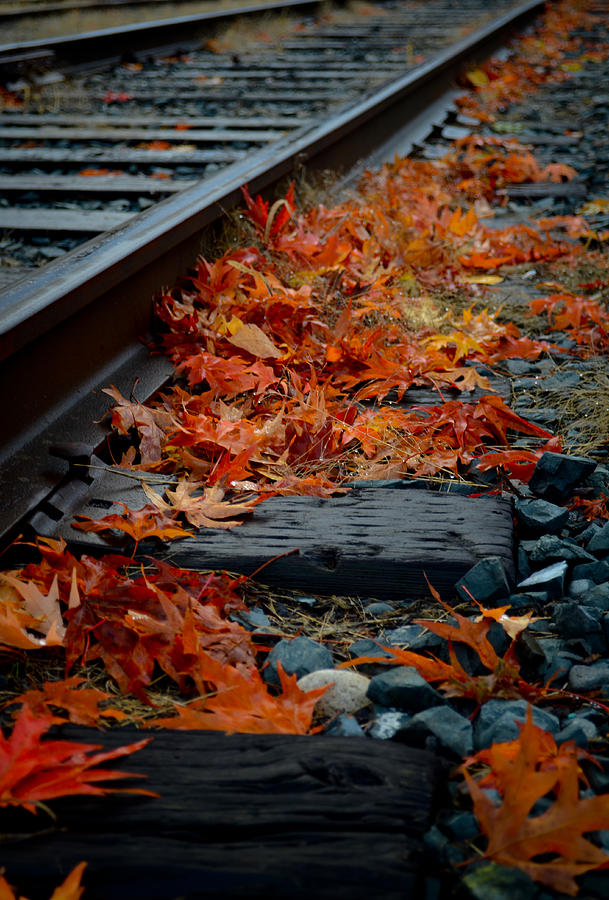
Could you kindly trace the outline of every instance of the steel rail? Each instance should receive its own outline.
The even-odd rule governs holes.
[[[396,134],[401,134],[445,94],[450,80],[465,64],[489,54],[500,44],[509,30],[522,24],[544,5],[542,0],[528,0],[432,57],[429,61],[332,116],[327,122],[306,127],[226,168],[208,179],[163,201],[121,227],[105,233],[22,280],[0,296],[0,394],[4,421],[12,427],[0,443],[1,483],[4,502],[0,511],[0,535],[16,527],[22,518],[49,495],[65,473],[66,465],[48,457],[48,446],[59,440],[82,440],[93,448],[102,440],[106,431],[94,423],[108,406],[98,389],[112,381],[128,393],[133,383],[135,359],[141,379],[137,395],[143,398],[160,384],[168,372],[166,362],[147,358],[138,340],[150,327],[151,297],[162,287],[169,287],[185,273],[201,250],[201,233],[241,200],[240,186],[247,183],[252,191],[268,191],[301,168],[346,170],[383,147],[393,147]]]
[[[9,59],[12,64],[19,61],[22,56],[38,52],[52,53],[62,64],[74,66],[95,64],[120,59],[127,51],[132,52],[137,45],[137,50],[149,52],[177,41],[184,41],[184,48],[198,40],[196,26],[203,27],[207,25],[212,28],[226,19],[292,10],[299,11],[320,6],[325,0],[287,0],[283,3],[262,3],[183,16],[137,23],[66,36],[23,42],[0,44],[0,68]]]
[[[81,2],[55,3],[41,6],[31,6],[8,9],[0,9],[0,21],[10,21],[23,18],[37,18],[71,12],[84,12],[100,10],[120,10],[126,7],[151,6],[151,0],[81,0]],[[154,5],[171,9],[172,5],[171,0],[154,0]],[[189,0],[181,0],[182,4]]]

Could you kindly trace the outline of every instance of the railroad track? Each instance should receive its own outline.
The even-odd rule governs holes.
[[[135,335],[146,330],[150,293],[189,271],[202,225],[209,226],[211,244],[218,210],[238,200],[240,183],[269,193],[304,158],[313,170],[339,162],[349,181],[365,151],[367,165],[407,150],[417,163],[450,155],[458,179],[467,173],[466,154],[499,146],[495,165],[533,166],[523,147],[516,148],[513,137],[536,149],[537,182],[510,184],[504,189],[505,207],[490,190],[494,213],[479,249],[459,242],[462,253],[479,255],[466,274],[473,296],[488,298],[491,307],[548,300],[548,281],[566,244],[584,239],[602,246],[606,227],[608,173],[602,155],[605,137],[604,96],[596,91],[597,70],[567,56],[563,70],[579,72],[575,82],[547,89],[538,100],[525,96],[521,106],[492,124],[453,109],[446,74],[455,72],[463,59],[484,51],[483,32],[472,36],[475,48],[465,42],[339,110],[329,123],[314,122],[225,167],[201,183],[177,191],[141,216],[81,247],[80,263],[91,271],[70,273],[64,258],[39,274],[49,303],[35,303],[33,282],[21,297],[29,297],[27,313],[12,319],[8,329],[5,402],[30,444],[17,436],[16,456],[6,464],[5,498],[16,500],[12,519],[7,515],[6,535],[25,528],[25,533],[67,538],[73,551],[93,554],[93,567],[113,565],[105,550],[123,551],[134,543],[88,532],[75,534],[73,513],[85,511],[94,520],[112,512],[116,500],[132,509],[142,505],[142,478],[150,489],[168,487],[168,476],[109,466],[132,441],[115,439],[108,456],[103,426],[90,424],[106,404],[93,392],[113,381],[126,396],[140,378],[135,392],[141,400],[166,381],[170,366],[136,347]],[[393,671],[399,677],[383,683],[384,671],[372,670],[366,696],[379,705],[359,717],[370,735],[381,740],[353,741],[348,735],[365,735],[353,717],[332,724],[319,741],[271,735],[157,734],[140,767],[163,797],[152,801],[117,800],[101,811],[97,804],[68,803],[60,808],[60,828],[36,832],[36,827],[0,813],[0,828],[9,837],[11,876],[29,890],[47,881],[59,865],[63,875],[79,859],[90,859],[92,897],[131,897],[136,884],[148,897],[166,900],[179,890],[181,896],[200,897],[203,877],[206,896],[418,897],[425,877],[427,895],[483,897],[495,877],[503,891],[509,871],[485,863],[472,867],[458,889],[455,884],[474,847],[483,852],[474,815],[447,808],[424,839],[431,858],[421,868],[423,838],[440,774],[435,767],[436,752],[454,763],[478,748],[516,737],[515,720],[524,717],[525,699],[514,704],[499,692],[472,717],[467,692],[454,701],[441,697],[425,681],[412,682],[411,658]],[[561,682],[578,690],[576,679],[590,678],[608,647],[606,612],[609,592],[606,534],[597,524],[587,527],[582,514],[561,508],[571,496],[557,476],[544,481],[540,462],[528,489],[512,478],[512,487],[524,492],[516,509],[520,537],[531,538],[514,547],[514,503],[497,489],[491,497],[464,498],[445,479],[437,491],[407,481],[353,483],[345,497],[273,497],[241,529],[205,530],[162,547],[149,571],[121,562],[121,576],[143,590],[167,561],[185,567],[190,590],[204,568],[250,573],[271,559],[267,572],[273,589],[247,584],[247,607],[231,620],[255,631],[255,639],[296,654],[296,641],[278,639],[311,627],[333,679],[345,655],[369,657],[381,644],[433,652],[435,665],[443,628],[436,620],[440,606],[425,607],[427,632],[413,620],[427,590],[422,572],[451,600],[456,588],[462,602],[454,611],[471,616],[458,624],[480,635],[478,611],[467,597],[481,598],[484,607],[507,602],[518,612],[533,609],[541,617],[526,629],[529,641],[516,660],[534,696],[534,720],[557,739],[606,747],[606,713],[584,695],[564,695],[566,711],[540,686],[564,663],[573,669]],[[607,359],[578,346],[579,331],[567,325],[549,336],[555,345],[533,362],[516,353],[497,354],[504,376],[487,371],[498,398],[511,399],[513,409],[527,420],[538,447],[539,429],[559,425],[568,452],[577,453],[595,437],[585,418],[570,424],[559,407],[585,379],[595,391],[584,402],[600,402],[595,380],[603,377]],[[589,276],[589,285],[571,286],[586,292],[585,301],[603,324],[606,320],[606,261],[586,257],[576,279]],[[382,411],[389,414],[427,407],[418,422],[442,412],[436,390],[408,389]],[[123,594],[109,592],[89,633],[98,629],[106,661]],[[580,499],[609,484],[609,468],[593,473],[595,460],[559,458],[582,471],[573,484],[585,485]],[[526,521],[527,497],[545,497],[562,524]],[[491,648],[478,653],[483,669],[493,669],[485,654],[506,654],[492,675],[503,672],[509,640],[494,620]],[[165,291],[165,317],[173,316],[187,329],[188,293]],[[502,267],[493,227],[504,232],[503,252],[516,253],[520,234],[525,260],[522,268]],[[444,227],[469,234],[463,208],[440,207]],[[363,411],[378,404],[374,388],[350,393],[349,409]],[[336,346],[327,346],[327,362],[351,348],[341,335],[345,309],[336,323]],[[603,871],[584,884],[587,900],[606,896]],[[587,198],[590,228],[584,231],[571,217]],[[130,635],[139,628],[136,592],[129,594]],[[221,413],[240,415],[230,384]],[[428,691],[417,698],[389,697],[394,687]],[[99,738],[107,749],[126,739],[117,729]],[[355,281],[350,293],[367,313],[363,299],[367,287]],[[343,296],[338,281],[323,272],[340,308]],[[40,874],[31,870],[31,847],[23,834],[35,841]],[[484,191],[475,194],[475,215],[486,216]],[[68,726],[63,736],[90,739],[90,731]],[[197,406],[199,384],[188,378],[192,396],[180,402]],[[597,434],[594,456],[602,460],[608,442]],[[383,175],[368,175],[367,187],[384,190]],[[54,283],[54,272],[72,279],[69,292]],[[606,769],[596,783],[591,775],[593,791],[606,792]],[[228,319],[212,325],[230,342]],[[91,611],[99,600],[94,584],[87,599]],[[116,638],[117,659],[132,660]],[[430,193],[444,183],[441,163]],[[458,656],[468,673],[479,661]],[[166,237],[163,225],[178,226],[179,234]],[[567,362],[560,348],[581,351]],[[567,166],[577,163],[579,176],[572,181]],[[62,551],[48,551],[60,570]],[[148,423],[140,424],[140,452]],[[272,301],[272,291],[262,275],[260,281]],[[274,354],[252,353],[260,363]],[[74,358],[69,367],[57,364],[65,356]],[[480,387],[470,393],[467,401],[480,398]],[[487,77],[477,69],[467,75],[475,79]],[[522,873],[513,870],[514,892]],[[487,266],[501,275],[479,274]],[[517,630],[527,618],[511,619]],[[180,648],[185,655],[185,619]],[[76,570],[72,569],[72,586],[77,593]],[[188,195],[189,212],[179,202]],[[468,179],[459,182],[464,198]],[[269,220],[283,209],[280,200]],[[441,395],[450,402],[450,386]]]
[[[137,364],[142,392],[156,390],[167,372],[162,363],[147,362],[138,338],[148,330],[150,298],[161,284],[172,284],[194,260],[201,244],[201,232],[239,199],[241,184],[248,183],[252,191],[267,189],[305,165],[311,170],[336,166],[346,169],[382,146],[388,154],[426,130],[446,106],[446,85],[465,60],[486,52],[538,7],[537,3],[499,5],[491,22],[487,4],[481,9],[473,2],[456,8],[439,1],[412,9],[390,4],[378,20],[357,25],[357,41],[352,41],[351,25],[328,26],[304,22],[296,40],[283,38],[283,50],[227,52],[189,51],[187,58],[123,66],[86,74],[82,83],[100,100],[109,90],[120,96],[129,87],[127,120],[119,99],[116,116],[87,110],[86,136],[76,143],[77,123],[65,109],[37,114],[21,110],[5,112],[0,121],[4,136],[18,128],[19,143],[42,127],[49,143],[38,148],[11,149],[8,136],[0,153],[19,167],[9,173],[13,186],[22,179],[26,197],[38,183],[37,196],[67,195],[67,178],[78,196],[81,178],[96,177],[69,173],[86,165],[113,169],[130,157],[134,167],[148,159],[148,167],[115,176],[133,187],[137,198],[156,196],[138,193],[143,179],[168,196],[139,215],[130,210],[51,209],[51,202],[40,213],[40,222],[60,218],[125,217],[129,219],[16,282],[0,295],[0,341],[2,397],[12,425],[4,440],[2,533],[9,534],[64,478],[65,464],[49,457],[49,446],[66,441],[83,441],[95,448],[103,438],[103,429],[93,424],[104,412],[95,388],[111,380],[126,389]],[[167,99],[166,76],[190,87],[193,77],[213,80],[219,70],[224,80],[184,101],[185,89],[177,87],[183,106],[177,116],[160,115],[153,103],[157,90]],[[152,143],[160,135],[173,147],[190,144],[180,160],[172,150],[133,149],[147,131]],[[111,39],[120,53],[124,52],[118,35],[87,38],[88,54],[105,57]],[[61,54],[72,66],[87,53],[72,40],[62,45]],[[10,201],[0,214],[30,221],[35,212]],[[93,185],[94,190],[116,200],[113,177]],[[85,147],[97,129],[110,131],[91,156]],[[441,14],[454,18],[449,38],[436,25]],[[425,60],[414,62],[417,40],[425,50]],[[170,178],[153,179],[155,165]],[[122,146],[117,149],[112,129],[119,129]],[[179,176],[195,184],[180,191]],[[132,128],[138,137],[128,144],[125,140]],[[120,203],[129,204],[129,194],[120,193]],[[409,34],[406,46],[400,36],[403,29]],[[184,121],[193,128],[171,128]],[[296,1],[294,11],[310,7]],[[214,92],[229,96],[213,100]],[[320,70],[327,74],[319,87]],[[68,91],[66,106],[74,100]]]
[[[73,73],[70,84],[60,83],[61,69],[45,73],[37,88],[22,79],[12,84],[23,106],[0,117],[0,185],[5,204],[0,210],[0,229],[14,238],[4,242],[5,265],[0,269],[0,277],[9,283],[23,275],[23,264],[39,264],[59,257],[93,235],[120,226],[153,203],[197,182],[312,123],[410,70],[469,30],[481,16],[475,5],[453,10],[449,30],[437,26],[433,7],[410,10],[389,7],[361,23],[323,25],[299,17],[279,25],[274,41],[253,43],[241,34],[207,39],[207,47],[177,56],[161,56],[78,77]]]

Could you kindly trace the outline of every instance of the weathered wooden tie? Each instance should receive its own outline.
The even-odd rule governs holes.
[[[120,760],[120,769],[148,775],[147,781],[131,783],[160,793],[159,798],[128,795],[100,798],[77,797],[53,801],[56,823],[40,812],[37,817],[20,810],[0,810],[1,865],[6,867],[6,877],[32,900],[46,900],[54,887],[82,859],[88,862],[84,880],[87,900],[168,900],[172,898],[328,898],[332,900],[379,897],[394,900],[417,896],[422,859],[422,835],[428,826],[438,767],[432,755],[399,744],[352,738],[245,735],[153,731],[154,741],[128,760]],[[62,729],[62,737],[100,744],[109,749],[143,735],[125,728],[107,733],[72,726]]]
[[[165,544],[160,554],[172,564],[195,569],[220,569],[249,574],[278,555],[291,553],[266,566],[262,578],[267,583],[317,593],[403,599],[427,595],[426,574],[437,589],[449,597],[457,580],[482,557],[497,556],[502,559],[508,572],[513,572],[513,529],[511,500],[495,497],[479,498],[409,488],[408,482],[397,482],[405,488],[356,488],[343,496],[327,498],[307,497],[274,497],[257,506],[252,516],[233,530],[203,529],[194,537]],[[119,501],[136,510],[147,502],[143,491],[132,479],[108,472],[91,487],[88,500],[80,512],[98,519],[110,512],[108,501]],[[91,549],[113,546],[97,535],[75,531],[66,521],[60,534],[69,541]]]

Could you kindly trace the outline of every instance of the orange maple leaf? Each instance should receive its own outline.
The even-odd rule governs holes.
[[[123,514],[110,514],[97,520],[87,516],[75,516],[71,527],[84,531],[101,532],[111,530],[116,530],[124,532],[138,544],[141,540],[153,537],[159,537],[162,541],[180,537],[189,537],[193,534],[177,525],[173,519],[153,506],[145,506],[137,510],[132,510],[122,503],[118,504],[123,507]]]
[[[577,756],[568,745],[558,748],[551,736],[533,724],[530,706],[517,742],[495,744],[468,760],[462,770],[474,805],[474,811],[489,842],[483,856],[501,865],[517,867],[539,882],[555,890],[574,896],[577,892],[576,876],[609,863],[609,855],[584,837],[585,833],[609,828],[609,794],[579,798],[580,771]],[[469,766],[481,760],[490,766],[494,785],[502,797],[498,805],[468,770]],[[536,803],[547,796],[552,798],[551,805],[540,814],[531,814]],[[539,859],[548,853],[551,858]]]
[[[61,708],[67,712],[69,720],[77,724],[94,727],[98,727],[102,718],[121,720],[127,718],[125,713],[117,709],[107,706],[100,709],[100,703],[105,703],[114,696],[98,689],[81,687],[85,679],[79,676],[73,676],[69,678],[54,682],[48,681],[44,682],[41,689],[32,689],[16,697],[10,702],[11,706],[16,703],[28,706],[34,715],[45,717],[52,715],[51,707]],[[53,722],[58,724],[66,720],[63,716],[53,716]]]
[[[314,707],[318,700],[327,690],[327,686],[306,692],[298,688],[296,675],[286,675],[279,661],[277,666],[283,692],[277,696],[270,694],[258,671],[254,668],[249,674],[244,674],[234,667],[223,664],[199,650],[203,682],[213,682],[217,691],[213,696],[204,698],[186,706],[175,705],[177,717],[154,720],[154,724],[160,727],[183,730],[196,729],[245,733],[309,734]]]
[[[102,795],[112,792],[135,793],[157,796],[143,789],[97,787],[94,782],[118,780],[128,777],[142,777],[111,769],[92,768],[102,762],[124,756],[143,748],[151,738],[100,753],[92,753],[100,746],[60,740],[40,740],[53,723],[53,716],[35,716],[28,706],[23,706],[8,739],[0,733],[0,807],[21,806],[33,813],[44,801],[61,796],[79,794]]]

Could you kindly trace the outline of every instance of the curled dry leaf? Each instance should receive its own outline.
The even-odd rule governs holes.
[[[227,339],[232,345],[246,351],[252,355],[263,359],[268,358],[279,359],[282,355],[281,351],[277,348],[265,333],[254,322],[242,325],[237,332],[227,337]]]
[[[232,517],[251,514],[255,505],[260,502],[260,498],[248,501],[231,503],[223,500],[225,491],[218,485],[206,488],[201,496],[194,495],[201,488],[197,483],[180,481],[174,490],[168,488],[164,491],[167,497],[167,502],[149,486],[144,483],[142,487],[152,505],[164,513],[183,514],[190,524],[197,528],[203,527],[229,529],[243,523],[241,519]]]
[[[62,645],[65,637],[65,628],[59,604],[57,577],[53,581],[45,595],[34,582],[23,581],[8,573],[0,573],[0,642],[12,647],[23,649],[34,649],[42,647]],[[44,637],[39,637],[29,632],[36,632]]]

